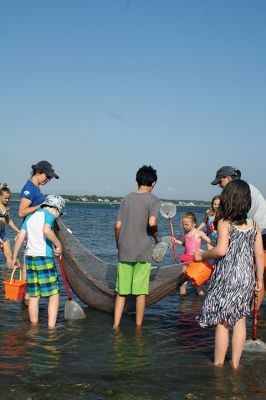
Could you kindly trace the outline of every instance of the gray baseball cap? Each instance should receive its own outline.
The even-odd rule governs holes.
[[[217,170],[215,179],[211,182],[212,185],[216,185],[219,184],[220,180],[228,176],[238,176],[240,179],[241,175],[241,172],[237,169],[234,168],[230,166],[224,166]]]

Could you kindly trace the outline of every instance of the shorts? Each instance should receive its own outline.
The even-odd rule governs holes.
[[[130,295],[128,294],[137,295],[147,295],[149,290],[149,281],[150,275],[151,263],[147,262],[118,262],[117,269],[117,275],[116,286],[115,291],[122,295]]]
[[[0,231],[0,238],[1,238],[3,242],[9,241],[9,240],[5,231]]]
[[[30,297],[35,297],[39,296],[46,297],[59,293],[59,288],[57,271],[53,257],[35,256],[26,256],[27,292]]]

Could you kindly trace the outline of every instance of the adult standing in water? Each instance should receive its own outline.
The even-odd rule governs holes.
[[[41,191],[40,187],[45,185],[53,178],[59,179],[59,176],[55,172],[51,164],[47,161],[41,161],[30,167],[32,168],[31,177],[22,188],[20,196],[20,203],[18,213],[19,217],[24,218],[28,215],[36,211],[44,201],[45,197]]]
[[[40,188],[48,183],[52,178],[59,179],[59,176],[55,172],[50,162],[44,160],[38,162],[34,165],[32,165],[31,177],[22,188],[20,196],[20,201],[18,213],[19,217],[24,219],[27,215],[31,214],[40,208],[41,204],[45,201],[45,197],[41,191]],[[26,267],[24,261],[23,270],[23,279],[26,279]],[[29,300],[27,294],[25,296],[25,301]]]
[[[264,250],[266,250],[266,200],[257,188],[250,184],[249,185],[251,193],[251,208],[249,212],[250,218],[254,219],[260,229],[262,234],[263,246]],[[241,171],[237,169],[230,166],[224,166],[217,170],[215,179],[210,183],[213,185],[219,185],[223,190],[230,181],[241,178]],[[263,290],[260,291],[258,299],[258,308],[262,303],[264,298],[265,290],[266,276],[264,272],[264,285]]]

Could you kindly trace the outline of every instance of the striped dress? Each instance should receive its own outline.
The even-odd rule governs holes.
[[[254,261],[254,246],[256,238],[256,227],[254,223],[252,227],[246,230],[240,230],[231,224],[229,238],[229,246],[226,255],[216,261],[213,274],[201,312],[196,318],[201,327],[214,326],[219,323],[223,323],[227,326],[234,326],[236,322],[246,315],[250,314],[250,307],[255,284]]]

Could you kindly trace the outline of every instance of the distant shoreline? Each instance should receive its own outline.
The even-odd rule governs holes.
[[[67,204],[69,203],[72,204],[90,204],[118,206],[120,206],[121,203],[119,202],[115,202],[117,203],[112,202],[102,201],[103,202],[95,201],[89,201],[71,200],[65,199]],[[173,201],[160,200],[164,203],[174,204],[178,207],[202,207],[207,208],[211,206],[208,204],[201,204],[203,203],[196,204],[192,204],[188,203],[184,204],[180,204]],[[17,199],[13,199],[11,198],[10,202],[18,202],[21,200]]]

